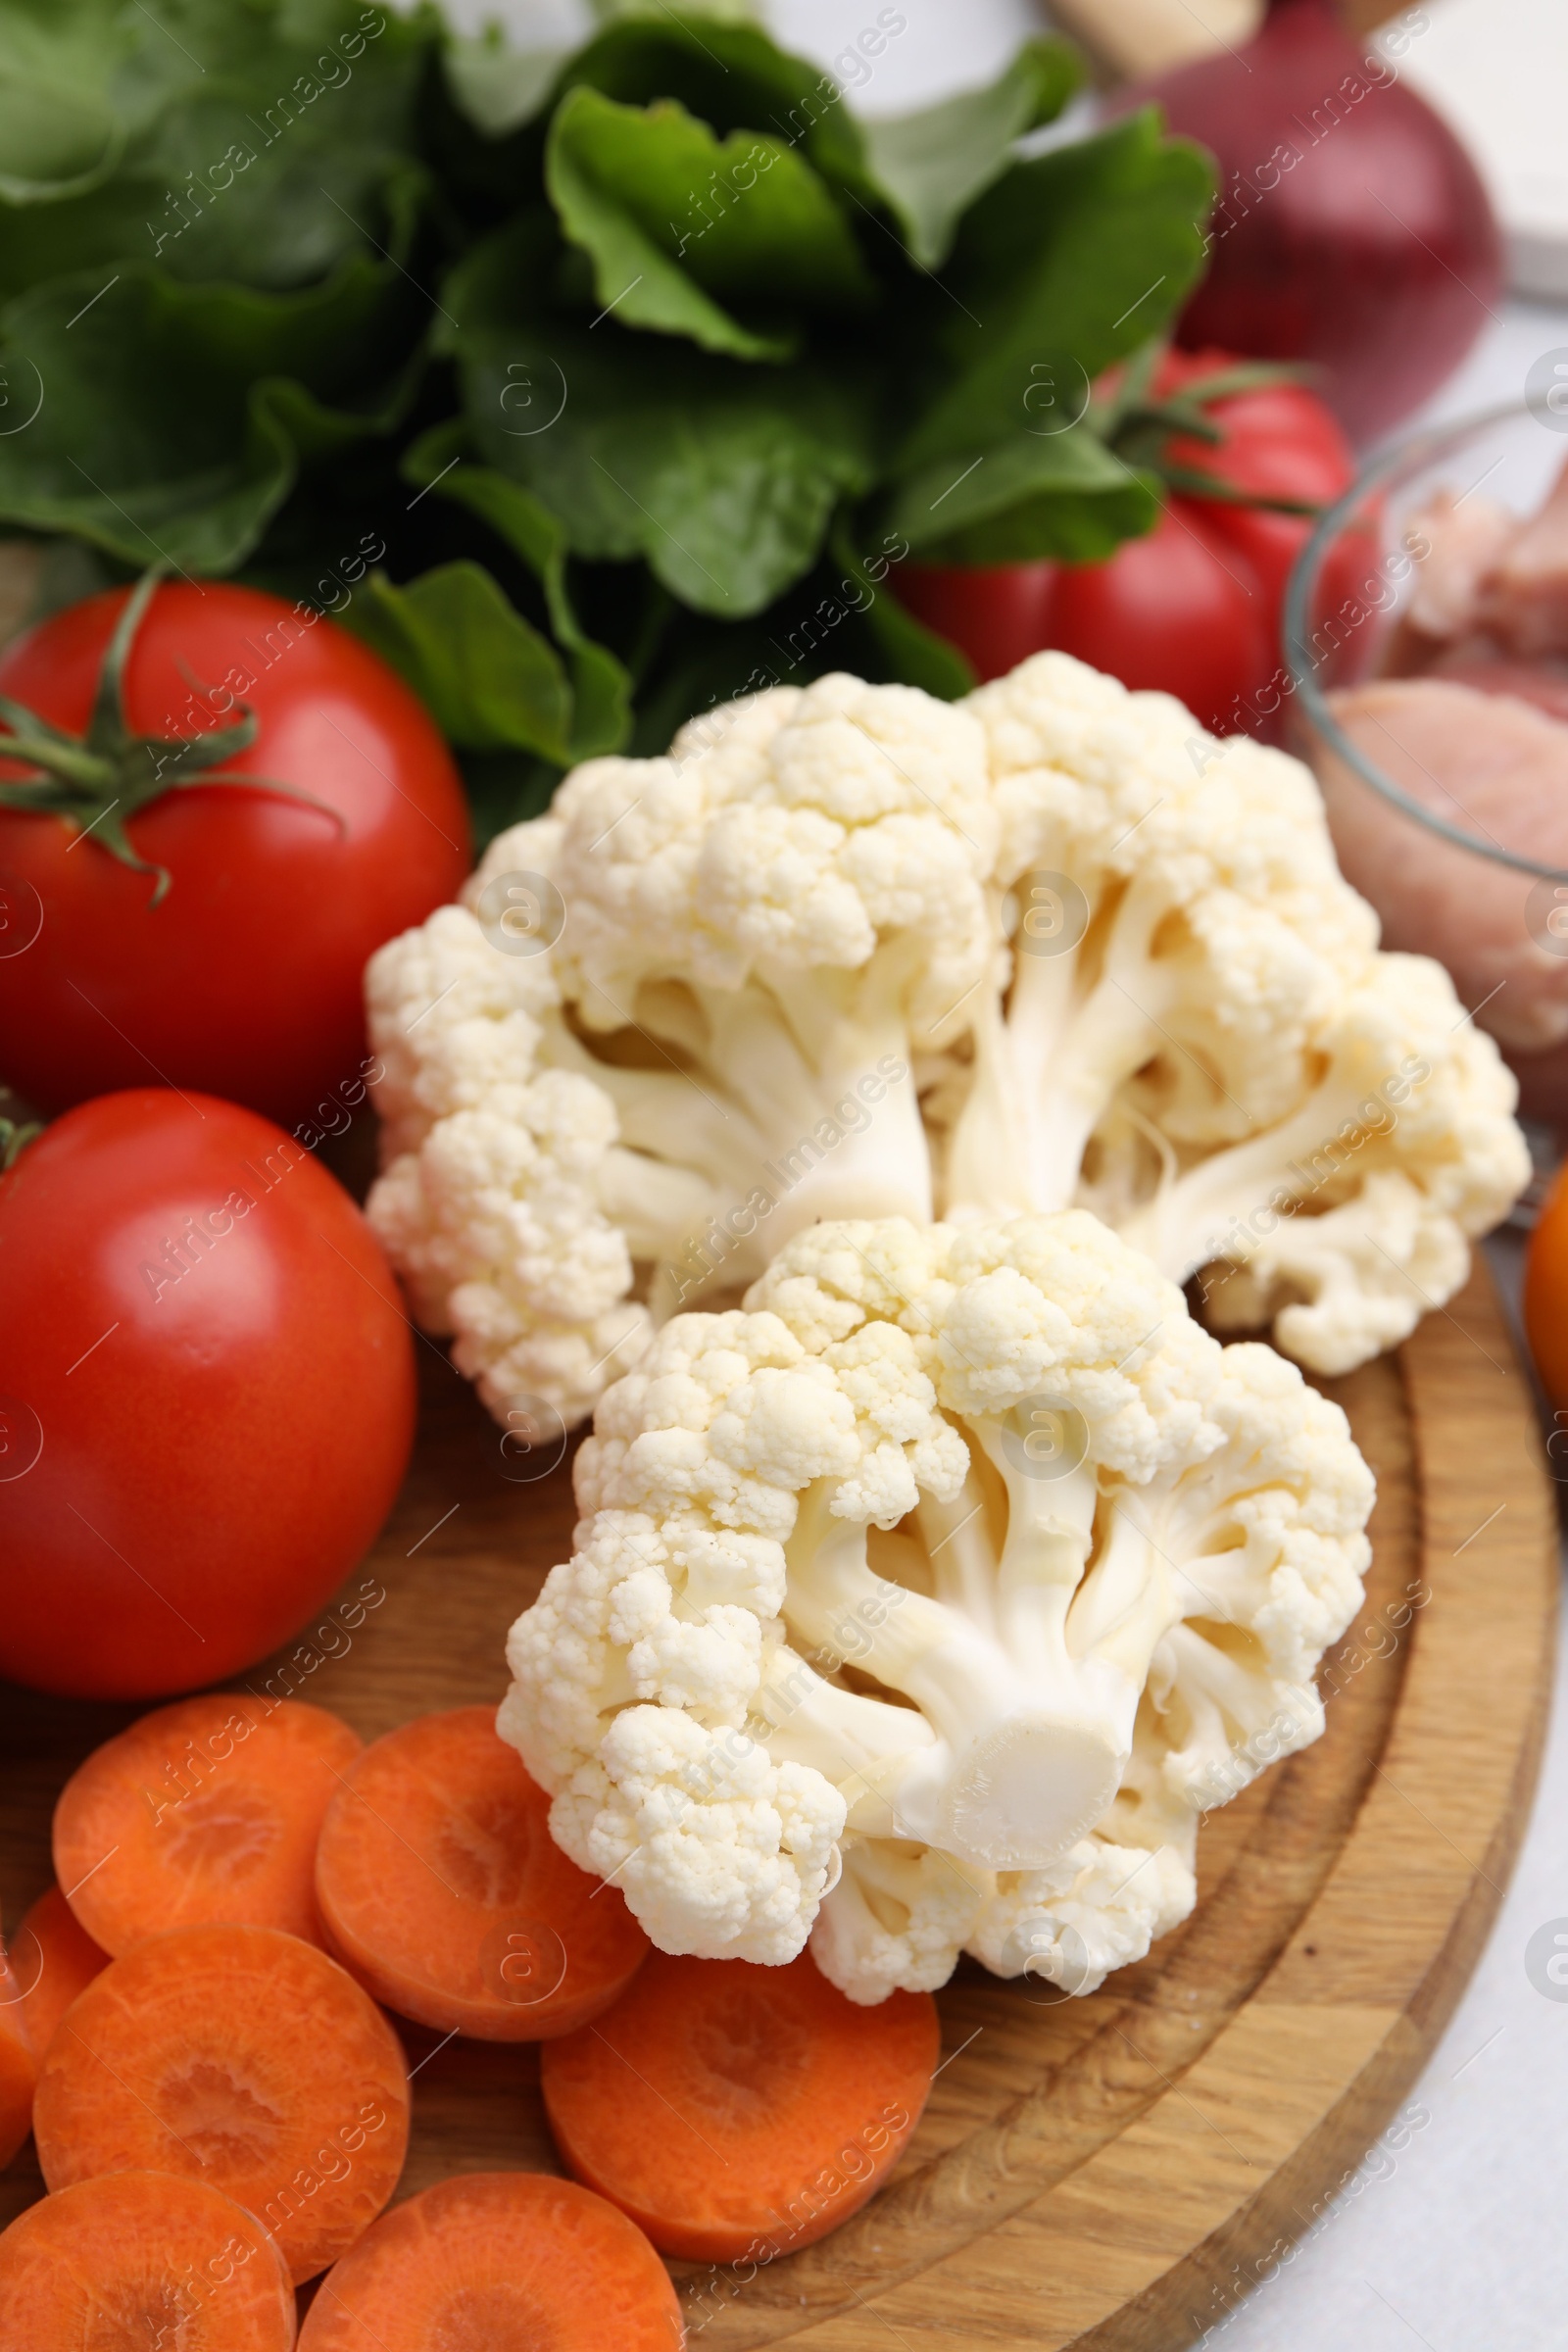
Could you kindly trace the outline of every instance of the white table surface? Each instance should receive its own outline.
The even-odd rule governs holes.
[[[1539,1991],[1526,1974],[1526,1948],[1539,1929],[1568,1914],[1568,1656],[1565,1643],[1550,1736],[1529,1832],[1494,1932],[1450,2027],[1409,2101],[1419,2116],[1393,2145],[1381,2143],[1275,2277],[1212,2314],[1208,2342],[1231,2352],[1561,2352],[1568,2339],[1568,1984],[1557,2000]],[[907,27],[891,42],[855,101],[865,112],[901,112],[993,75],[1041,18],[1029,0],[898,0]],[[1529,364],[1544,351],[1568,347],[1568,308],[1503,301],[1469,358],[1426,414],[1453,418],[1521,393]],[[781,39],[827,64],[877,15],[878,0],[774,0],[764,13]],[[574,0],[447,0],[454,15],[472,24],[501,13],[532,46],[573,37],[589,21]],[[1505,1238],[1492,1251],[1503,1275],[1517,1274],[1518,1249]]]
[[[1430,2120],[1411,2131],[1402,2150],[1380,2145],[1286,2268],[1235,2306],[1204,2341],[1230,2352],[1561,2352],[1568,2339],[1568,2230],[1562,2205],[1568,2171],[1568,1983],[1550,1998],[1526,1974],[1526,1950],[1539,1930],[1559,1921],[1568,1940],[1568,1631],[1565,1626],[1542,1778],[1522,1850],[1488,1945],[1434,2058],[1409,2097]],[[1467,362],[1415,422],[1451,419],[1522,394],[1525,373],[1541,353],[1568,346],[1568,308],[1506,300],[1489,319]],[[1506,1233],[1487,1250],[1506,1294],[1516,1295],[1523,1247]]]

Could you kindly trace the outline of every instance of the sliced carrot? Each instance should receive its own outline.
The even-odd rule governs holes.
[[[646,2237],[613,2207],[575,2184],[542,2174],[495,2173],[454,2177],[407,2201],[379,2221],[322,2283],[300,2334],[300,2352],[674,2352],[683,2340],[678,2300],[667,2274]]]
[[[110,1954],[118,1957],[146,1936],[178,1927],[223,1921],[272,1928],[319,1941],[313,1890],[314,1856],[322,1815],[363,1743],[337,1716],[309,1704],[220,1691],[180,1701],[148,1714],[90,1755],[62,1790],[53,1821],[55,1873],[84,1930]]]
[[[710,2261],[770,2260],[827,2234],[867,2200],[905,2148],[929,2092],[941,2038],[932,1996],[899,1991],[874,2009],[853,2004],[823,1978],[808,1953],[781,1968],[654,1954],[622,1999],[595,2025],[542,2052],[543,2100],[558,2144],[574,2176],[623,2209],[664,2253]]]
[[[618,1890],[581,1872],[555,1844],[548,1828],[549,1801],[494,1728],[494,1710],[476,1706],[419,1717],[367,1747],[327,1811],[317,1857],[317,1893],[328,1947],[387,2007],[438,2030],[506,2042],[542,2039],[573,2031],[616,1999],[650,1948]]]
[[[150,2172],[124,2172],[72,2187],[32,2205],[0,2235],[0,2340],[6,2352],[109,2352],[160,2345],[178,2352],[289,2352],[296,2339],[296,2303],[286,2265],[274,2241],[250,2214],[211,2185]]]
[[[50,2190],[126,2169],[161,2171],[205,2180],[245,2205],[275,2235],[297,2282],[315,2275],[353,2244],[389,2200],[402,2168],[409,2131],[408,2074],[402,2050],[388,2023],[354,1981],[318,1948],[273,1930],[217,1924],[150,1938],[109,1967],[77,1997],[46,2055],[33,2107],[39,2163]]]
[[[38,2073],[38,2057],[26,2014],[24,1987],[5,1951],[4,1943],[0,1943],[0,2170],[10,2162],[24,2141],[31,2127],[34,2090]]]
[[[12,1968],[23,1992],[24,2009],[33,2046],[40,2059],[45,2054],[62,2016],[88,1983],[109,1964],[109,1956],[84,1931],[57,1886],[51,1886],[25,1913],[11,1943]]]

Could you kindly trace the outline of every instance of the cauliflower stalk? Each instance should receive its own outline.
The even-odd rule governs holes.
[[[1089,1214],[1072,1212],[946,1226],[897,1219],[825,1223],[795,1236],[736,1310],[677,1315],[603,1400],[578,1461],[578,1546],[513,1629],[500,1728],[553,1796],[552,1829],[574,1860],[613,1881],[662,1949],[783,1963],[812,1935],[819,1965],[856,2000],[942,1984],[965,1947],[1003,1975],[1033,1969],[1079,1992],[1144,1951],[1192,1908],[1198,1812],[1322,1727],[1311,1672],[1358,1604],[1372,1484],[1340,1412],[1264,1346],[1222,1347],[1191,1320],[1178,1289]]]
[[[1078,1203],[1093,1208],[1179,1281],[1211,1264],[1214,1319],[1224,1328],[1272,1323],[1278,1345],[1324,1373],[1342,1373],[1402,1338],[1465,1280],[1469,1238],[1504,1215],[1529,1176],[1528,1153],[1511,1115],[1517,1091],[1492,1041],[1471,1024],[1441,966],[1423,957],[1379,954],[1374,912],[1339,875],[1316,784],[1302,763],[1242,738],[1216,745],[1170,697],[1127,690],[1061,654],[1041,654],[968,700],[987,736],[1001,844],[991,878],[995,904],[1013,908],[1011,988],[977,994],[971,1057],[943,1092],[948,1142],[944,1211],[951,1217]]]

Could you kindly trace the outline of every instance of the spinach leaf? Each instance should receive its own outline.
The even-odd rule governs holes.
[[[0,132],[24,65],[40,86],[26,101],[40,125],[54,120],[41,85],[69,76],[75,100],[108,123],[104,160],[92,172],[27,189],[0,171],[0,299],[53,275],[122,260],[153,261],[192,282],[222,278],[278,289],[309,284],[327,274],[350,253],[389,248],[406,262],[414,212],[409,190],[424,177],[416,161],[418,98],[433,35],[429,18],[402,19],[344,0],[258,0],[240,9],[226,0],[170,0],[155,12],[105,11],[96,0],[61,0],[37,15],[19,0],[0,0]],[[0,135],[0,159],[17,150]]]
[[[629,728],[631,680],[623,664],[606,648],[594,642],[581,628],[566,586],[566,535],[558,517],[525,487],[487,467],[446,457],[454,436],[450,427],[438,427],[409,452],[403,467],[405,477],[464,506],[489,525],[527,565],[542,585],[554,638],[565,650],[572,679],[573,702],[567,749],[573,761],[622,748]],[[460,424],[459,440],[467,438]]]
[[[875,475],[873,417],[864,382],[821,363],[762,370],[668,342],[631,336],[609,319],[595,328],[537,306],[537,229],[505,230],[450,282],[445,301],[464,324],[449,338],[462,363],[466,410],[476,447],[488,466],[528,488],[561,519],[574,553],[621,562],[639,556],[682,603],[727,619],[741,619],[763,609],[813,562],[839,496],[868,489]]]
[[[962,213],[1010,167],[1015,141],[1026,131],[1054,118],[1082,84],[1082,67],[1077,53],[1060,39],[1028,40],[996,82],[905,117],[869,120],[862,127],[867,177],[901,222],[912,257],[922,268],[933,269],[947,256]]]
[[[804,303],[841,309],[877,295],[843,212],[811,167],[776,138],[738,131],[722,142],[672,100],[643,110],[621,106],[585,86],[569,91],[555,114],[546,154],[546,184],[565,234],[593,258],[598,298],[622,325],[687,336],[707,349],[748,359],[783,360],[799,347],[797,333],[749,327],[718,297],[761,314]]]
[[[1147,110],[1094,137],[1013,166],[966,214],[944,279],[956,299],[943,305],[935,330],[936,386],[899,454],[899,471],[907,473],[948,456],[971,456],[1023,434],[1040,419],[1024,405],[1040,364],[1074,371],[1086,404],[1089,381],[1155,334],[1179,307],[1202,267],[1202,226],[1212,195],[1212,169],[1201,149],[1162,137],[1154,110]]]
[[[563,77],[564,91],[583,82],[626,105],[647,106],[660,99],[674,99],[723,137],[740,130],[773,132],[788,145],[800,145],[813,169],[831,181],[863,178],[863,136],[833,74],[778,48],[762,29],[661,5],[658,15],[628,18],[609,26],[572,59]]]
[[[1151,530],[1158,514],[1157,484],[1124,465],[1085,424],[1035,436],[1028,426],[955,471],[958,461],[947,458],[907,476],[890,503],[889,521],[926,561],[977,564],[1013,563],[1049,557],[1084,562],[1107,557],[1123,539]]]
[[[943,700],[956,700],[974,688],[976,677],[964,655],[919,622],[898,600],[890,569],[890,544],[868,558],[859,553],[845,520],[840,518],[833,535],[832,550],[835,562],[844,567],[846,587],[855,586],[863,600],[863,620],[881,652],[891,677],[898,682],[915,685]]]
[[[301,450],[327,451],[383,426],[408,388],[396,380],[408,293],[393,267],[351,257],[325,285],[295,295],[270,296],[233,285],[181,288],[145,264],[126,268],[104,285],[82,276],[55,280],[10,304],[0,323],[0,366],[16,425],[0,434],[0,517],[27,528],[70,531],[138,569],[159,557],[189,572],[229,570],[249,554],[294,480]],[[349,407],[369,392],[383,407]]]
[[[372,573],[343,614],[343,622],[386,659],[424,702],[447,737],[462,749],[479,752],[517,750],[538,754],[564,766],[569,757],[570,689],[556,649],[514,609],[491,574],[474,562],[459,561],[426,572],[404,587],[395,586],[383,572]]]

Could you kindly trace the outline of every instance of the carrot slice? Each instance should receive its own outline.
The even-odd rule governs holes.
[[[941,2038],[932,1996],[899,1991],[872,2009],[853,2004],[823,1978],[808,1953],[781,1968],[654,1954],[620,2002],[595,2025],[542,2052],[543,2100],[558,2144],[574,2176],[622,2208],[664,2253],[710,2261],[770,2260],[826,2234],[867,2201],[905,2147],[929,2092]]]
[[[683,2339],[679,2305],[671,2281],[647,2238],[612,2206],[572,2183],[536,2173],[460,2175],[403,2203],[374,2226],[321,2285],[300,2334],[300,2352],[675,2352]]]
[[[46,2053],[60,2020],[81,1990],[109,1964],[109,1956],[84,1931],[57,1886],[51,1886],[25,1913],[11,1943],[12,1968],[22,1990],[32,2044],[40,2059]]]
[[[38,2072],[38,2057],[26,2014],[24,1987],[7,1955],[4,1944],[0,1942],[0,2170],[10,2162],[24,2141],[31,2127],[34,2092]]]
[[[31,2206],[0,2235],[0,2306],[4,2346],[40,2352],[91,2347],[93,2352],[159,2346],[185,2352],[289,2352],[296,2339],[295,2299],[286,2265],[272,2239],[251,2215],[211,2185],[149,2172],[125,2172],[66,2189]]]
[[[118,1957],[148,1936],[184,1926],[223,1921],[272,1928],[319,1941],[313,1888],[315,1848],[324,1811],[363,1743],[334,1714],[305,1703],[220,1691],[180,1701],[144,1716],[86,1759],[60,1794],[54,1820],[55,1874],[83,1928],[107,1952]]]
[[[386,2006],[436,2029],[503,2042],[542,2039],[573,2031],[616,1999],[650,1948],[618,1890],[581,1872],[555,1844],[548,1828],[549,1800],[494,1728],[494,1710],[476,1706],[419,1717],[367,1747],[327,1811],[317,1858],[317,1893],[328,1947]]]
[[[312,2277],[352,2245],[388,2202],[402,2168],[409,2132],[407,2064],[391,2027],[354,1981],[319,1949],[276,1931],[218,1924],[150,1938],[105,1970],[74,2003],[45,2058],[33,2105],[39,2163],[51,2191],[121,2170],[154,2170],[207,2180],[243,2204],[274,2233],[296,2281]]]

